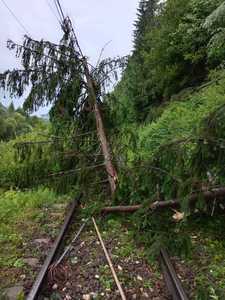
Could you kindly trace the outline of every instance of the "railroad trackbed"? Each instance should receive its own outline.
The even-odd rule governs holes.
[[[94,219],[85,220],[81,218],[80,212],[76,202],[74,202],[67,215],[59,235],[48,255],[33,285],[27,288],[27,300],[39,299],[40,300],[54,299],[63,300],[82,299],[86,300],[93,299],[151,299],[155,300],[166,299],[180,299],[184,300],[188,299],[182,287],[182,285],[171,263],[165,250],[162,250],[160,262],[162,266],[162,271],[157,264],[155,266],[149,265],[145,257],[143,248],[136,245],[131,235],[129,228],[129,224],[126,226],[115,219],[102,219],[96,218],[96,224]]]

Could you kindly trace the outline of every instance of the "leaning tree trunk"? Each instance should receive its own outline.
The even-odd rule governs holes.
[[[113,165],[111,157],[111,153],[109,145],[106,136],[102,118],[100,110],[98,105],[97,100],[96,94],[94,86],[93,81],[90,74],[86,59],[84,59],[83,62],[85,73],[86,78],[89,91],[89,96],[91,100],[93,106],[96,122],[97,131],[100,142],[103,155],[104,155],[105,165],[112,194],[114,194],[116,187],[117,173]]]

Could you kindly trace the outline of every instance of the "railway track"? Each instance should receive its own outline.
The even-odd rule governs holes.
[[[69,224],[70,226],[74,214],[79,205],[79,200],[74,200],[71,206],[63,224],[59,234],[53,246],[45,260],[43,265],[31,289],[27,297],[27,300],[36,300],[40,294],[43,285],[45,280],[46,280],[48,274],[49,268],[53,262],[62,243],[69,227]]]
[[[63,224],[59,234],[53,246],[45,260],[43,265],[28,295],[26,299],[31,300],[43,299],[39,296],[41,296],[44,284],[45,286],[49,279],[49,273],[52,277],[51,270],[53,268],[57,268],[61,263],[64,259],[70,252],[72,244],[77,240],[86,225],[87,221],[83,223],[70,244],[62,251],[64,241],[67,234],[70,228],[70,225],[79,205],[79,201],[74,201],[71,206]],[[163,275],[170,299],[177,300],[189,300],[182,286],[182,283],[177,275],[166,249],[161,249],[160,251],[159,260]],[[93,220],[95,229],[96,229],[100,242],[102,246],[110,267],[120,295],[114,299],[134,299],[128,296],[127,298],[119,281],[112,263],[101,236],[94,219]],[[61,250],[62,254],[60,256],[59,254]],[[146,299],[152,299],[147,297],[146,297]],[[162,299],[168,299],[166,298],[159,298]],[[74,298],[68,298],[73,300]],[[133,298],[138,299],[140,298]]]
[[[169,255],[166,249],[161,249],[160,252],[160,263],[162,270],[165,282],[166,282],[167,288],[173,300],[188,300],[188,298],[185,292],[181,282],[178,276],[177,275],[169,256]]]

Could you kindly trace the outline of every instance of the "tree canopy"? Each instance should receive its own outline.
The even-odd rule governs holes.
[[[45,121],[37,117],[33,116],[28,116],[22,108],[15,109],[15,108],[12,101],[8,108],[4,107],[0,102],[0,141],[9,141],[9,140],[32,131],[32,129],[42,123],[45,123]]]
[[[225,57],[223,40],[224,28],[224,21],[223,14],[224,2],[217,0],[200,1],[194,0],[189,1],[185,0],[170,0],[160,3],[150,0],[148,1],[140,1],[135,33],[134,51],[129,60],[128,66],[123,75],[123,79],[118,86],[114,94],[119,99],[118,119],[124,105],[128,111],[127,120],[142,122],[149,118],[154,118],[154,108],[170,100],[171,96],[179,92],[184,89],[196,86],[207,80],[210,71],[223,66]]]

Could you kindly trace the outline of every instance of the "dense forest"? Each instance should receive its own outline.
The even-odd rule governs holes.
[[[3,269],[22,267],[21,253],[17,250],[23,238],[17,226],[23,218],[28,225],[32,219],[39,221],[41,206],[57,202],[61,198],[67,200],[83,191],[82,204],[88,215],[96,214],[106,205],[136,205],[141,204],[142,208],[132,215],[133,233],[135,239],[144,245],[149,260],[154,259],[162,245],[166,245],[173,254],[186,259],[193,265],[198,258],[193,254],[203,248],[204,256],[196,268],[196,290],[195,299],[224,299],[225,282],[224,247],[224,198],[223,189],[225,182],[225,3],[221,0],[140,0],[135,24],[132,53],[128,57],[104,59],[95,67],[83,64],[84,60],[70,23],[67,19],[62,23],[63,35],[59,45],[43,40],[37,41],[25,35],[22,46],[8,40],[8,46],[21,60],[23,70],[7,71],[0,76],[1,86],[11,97],[21,96],[30,88],[29,96],[25,99],[23,108],[15,109],[12,103],[8,108],[0,104],[0,189],[1,193],[0,208],[0,218],[3,225],[0,231],[0,249],[4,249],[6,244],[12,249],[0,257],[0,265]],[[107,162],[99,133],[98,112],[101,116],[110,152],[110,165],[105,169]],[[49,121],[29,115],[47,104],[51,105]],[[150,205],[172,200],[178,201],[176,208],[170,206],[166,209],[149,209]],[[211,201],[203,197],[207,191],[219,191],[219,196]],[[120,77],[113,91],[108,87]],[[208,277],[203,271],[208,267]],[[87,67],[91,72],[87,78]],[[195,202],[190,204],[194,194]],[[196,244],[196,235],[200,244]],[[88,79],[92,80],[91,88]],[[116,186],[114,192],[112,184]]]
[[[141,191],[146,185],[146,190],[138,195],[139,200],[143,192],[143,198],[152,197],[157,190],[167,198],[180,196],[185,199],[188,194],[200,188],[215,185],[222,185],[224,181],[223,160],[223,142],[224,86],[224,46],[222,36],[224,32],[224,1],[182,1],[178,0],[159,4],[155,1],[141,1],[136,25],[134,50],[121,80],[113,93],[109,95],[110,116],[114,123],[114,127],[119,131],[124,144],[129,145],[128,149],[124,154],[129,161],[131,167],[142,162],[148,168],[146,177],[141,169],[140,180],[147,179],[146,183],[140,184]]]

